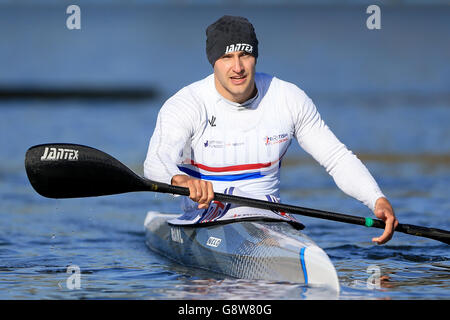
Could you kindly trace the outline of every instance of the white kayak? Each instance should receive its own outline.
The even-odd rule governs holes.
[[[288,222],[261,218],[256,218],[231,222],[220,222],[185,226],[170,224],[169,220],[174,219],[177,215],[149,211],[145,220],[146,242],[150,249],[185,266],[204,269],[232,277],[244,279],[258,279],[299,283],[315,286],[326,286],[337,291],[340,289],[337,273],[327,254],[308,237]]]

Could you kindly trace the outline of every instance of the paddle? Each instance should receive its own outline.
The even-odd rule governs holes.
[[[189,196],[189,189],[153,181],[140,177],[123,164],[111,156],[99,150],[86,146],[71,144],[44,144],[31,147],[26,153],[25,164],[27,175],[32,186],[40,195],[50,198],[67,198],[90,197],[142,191],[149,191]],[[225,194],[215,193],[214,199],[218,201],[227,202],[263,209],[280,211],[312,217],[377,228],[384,229],[385,225],[381,220],[360,217],[320,210],[306,208]],[[396,231],[412,235],[424,237],[450,244],[450,231],[405,224],[398,224]]]

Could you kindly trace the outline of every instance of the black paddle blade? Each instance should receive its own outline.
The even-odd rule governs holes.
[[[60,143],[56,144],[44,144],[31,147],[26,153],[25,166],[29,180],[34,189],[42,196],[50,198],[66,198],[89,197],[148,190],[149,186],[144,180],[116,159],[101,151],[87,146],[72,144]]]

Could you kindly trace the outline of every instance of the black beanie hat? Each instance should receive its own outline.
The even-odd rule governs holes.
[[[207,57],[212,66],[214,66],[215,61],[226,53],[237,51],[245,51],[251,54],[256,58],[258,57],[258,42],[253,25],[244,17],[230,16],[225,15],[209,26],[206,30],[206,34],[207,38],[206,43],[206,51]]]

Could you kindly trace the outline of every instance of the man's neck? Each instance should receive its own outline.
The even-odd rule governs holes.
[[[242,104],[256,96],[258,92],[257,87],[255,83],[253,83],[253,88],[249,94],[243,94],[239,96],[233,95],[231,92],[227,91],[224,87],[221,91],[217,88],[221,86],[219,85],[215,79],[215,83],[216,91],[225,99],[232,102]]]

